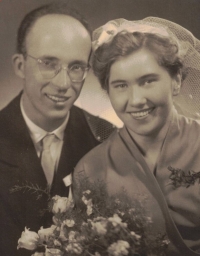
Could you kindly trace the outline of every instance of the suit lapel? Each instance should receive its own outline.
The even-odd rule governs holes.
[[[6,174],[7,178],[11,180],[9,184],[21,186],[25,184],[32,185],[37,185],[44,190],[46,187],[46,179],[43,171],[33,143],[26,125],[20,110],[20,101],[21,95],[20,95],[12,101],[3,111],[2,109],[1,118],[6,122],[6,131],[2,126],[0,133],[1,138],[0,155],[0,161],[6,166],[12,166],[15,168],[9,168]],[[26,190],[23,194],[23,191],[17,192],[18,198],[22,207],[21,212],[24,216],[21,216],[22,225],[26,225],[31,228],[36,229],[39,217],[38,214],[42,208],[47,208],[47,198],[44,196],[37,200],[37,196],[33,192],[33,190]],[[13,177],[13,171],[14,170],[15,174]]]
[[[31,182],[31,183],[36,184],[36,183],[40,186],[46,187],[46,181],[44,173],[41,166],[40,161],[37,155],[35,148],[24,120],[20,108],[20,102],[21,94],[12,102],[10,106],[9,113],[11,113],[11,116],[9,116],[11,130],[10,133],[10,141],[16,149],[14,151],[12,146],[7,150],[11,150],[16,157],[14,156],[15,161],[18,157],[18,167],[23,171],[24,179]],[[13,159],[10,159],[11,163]]]
[[[78,109],[77,107],[73,106],[70,111],[70,115],[69,120],[67,126],[65,130],[63,146],[59,163],[57,173],[54,180],[52,188],[52,195],[57,194],[63,196],[68,196],[69,188],[64,185],[63,178],[72,173],[76,165],[81,158],[90,150],[94,147],[100,143],[94,138],[94,137],[89,127],[82,110]]]

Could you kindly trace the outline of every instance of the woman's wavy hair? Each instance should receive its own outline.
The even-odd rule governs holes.
[[[166,37],[156,34],[136,32],[132,33],[125,31],[123,31],[114,36],[113,40],[100,46],[92,55],[92,64],[94,72],[98,79],[100,83],[102,88],[108,92],[108,85],[110,73],[111,65],[121,57],[127,56],[143,48],[147,49],[153,53],[159,65],[163,67],[167,70],[171,77],[175,77],[182,70],[183,66],[183,60],[180,56],[178,43],[174,39],[170,37]]]

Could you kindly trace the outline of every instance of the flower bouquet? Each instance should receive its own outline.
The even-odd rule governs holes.
[[[53,213],[53,224],[51,227],[44,229],[41,227],[38,233],[30,231],[26,228],[18,242],[18,248],[25,248],[32,251],[32,255],[37,256],[74,256],[78,255],[87,256],[119,256],[128,255],[135,256],[156,255],[165,256],[168,244],[168,240],[165,234],[151,234],[151,229],[152,221],[144,210],[145,198],[140,195],[135,201],[129,199],[124,189],[118,194],[112,196],[108,196],[106,185],[101,182],[92,183],[85,179],[76,188],[75,200],[76,204],[70,199],[58,196],[53,197],[50,202],[50,209]]]

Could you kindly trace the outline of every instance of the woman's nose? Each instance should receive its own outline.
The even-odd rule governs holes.
[[[136,85],[135,85],[131,87],[131,90],[129,94],[129,104],[131,104],[131,105],[136,107],[142,105],[146,103],[145,91],[144,91],[145,89],[140,86]]]

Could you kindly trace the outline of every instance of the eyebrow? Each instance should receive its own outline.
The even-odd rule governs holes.
[[[122,80],[118,79],[120,80],[115,80],[110,83],[112,85],[119,84],[117,83],[122,83],[126,82],[126,80]]]
[[[75,60],[71,62],[70,61],[69,66],[75,65],[73,64],[78,64],[86,66],[88,66],[88,63],[84,61],[79,60]]]
[[[59,59],[55,57],[49,56],[44,55],[44,56],[39,57],[39,59],[44,59],[53,60],[51,61],[55,60],[59,60]]]
[[[145,79],[153,77],[154,78],[158,78],[159,76],[159,74],[155,73],[151,73],[147,74],[138,78],[137,80],[145,80]]]
[[[158,74],[154,73],[151,73],[144,75],[138,78],[137,81],[144,80],[148,78],[155,77],[153,78],[157,78],[160,76]],[[118,79],[113,81],[109,84],[111,85],[115,85],[115,84],[127,82],[126,80]]]
[[[75,64],[80,64],[81,65],[88,66],[88,63],[84,61],[78,60],[72,60],[74,61],[70,62],[68,66],[71,66]],[[48,56],[49,55],[45,55],[38,58],[41,59],[47,59],[51,61],[57,61],[55,60],[59,61],[61,60],[56,57]]]

